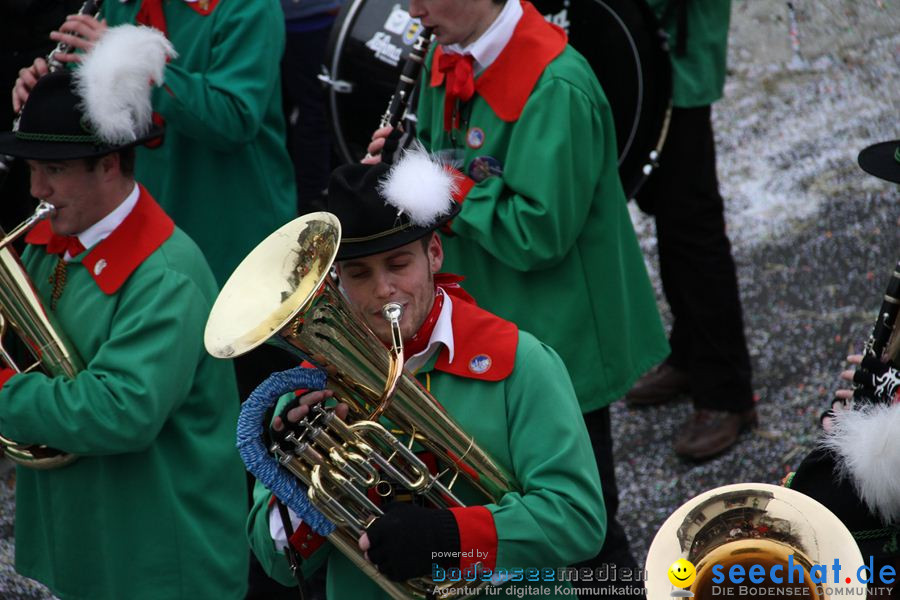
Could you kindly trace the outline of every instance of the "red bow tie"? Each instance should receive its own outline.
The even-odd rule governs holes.
[[[71,257],[77,256],[86,249],[80,242],[76,236],[66,236],[54,234],[46,245],[46,250],[48,254],[58,254],[64,257],[67,250]]]
[[[458,100],[467,101],[473,96],[475,89],[473,74],[473,56],[466,54],[445,53],[440,56],[438,63],[438,70],[444,74],[446,84],[445,93],[444,130],[449,131],[460,126],[460,117],[458,111],[454,112]]]

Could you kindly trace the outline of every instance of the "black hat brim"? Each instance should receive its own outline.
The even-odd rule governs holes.
[[[452,202],[450,212],[438,219],[435,223],[428,227],[409,225],[400,228],[390,233],[367,239],[345,238],[341,240],[336,260],[341,261],[370,256],[399,248],[422,238],[443,226],[457,216],[461,209],[460,203]]]
[[[858,164],[866,172],[879,178],[896,183],[900,183],[900,161],[898,157],[900,153],[900,140],[879,143],[868,147],[859,153]]]
[[[146,134],[131,142],[119,145],[29,140],[17,138],[15,132],[0,133],[0,154],[28,160],[53,161],[91,158],[104,155],[148,142],[163,135],[164,127],[154,125]]]

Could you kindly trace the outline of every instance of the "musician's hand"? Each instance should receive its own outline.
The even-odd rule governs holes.
[[[855,389],[841,389],[835,392],[831,408],[822,415],[821,422],[823,428],[826,432],[830,432],[833,426],[833,419],[835,414],[843,410],[849,410],[857,406],[869,403],[893,403],[898,401],[898,390],[900,390],[900,371],[873,357],[865,357],[861,354],[847,356],[847,361],[856,368],[842,371],[840,376],[842,380],[855,384]]]
[[[12,91],[12,101],[13,111],[18,114],[39,79],[48,73],[49,69],[46,61],[42,58],[36,58],[33,64],[20,70]]]
[[[304,394],[295,398],[285,406],[280,414],[273,419],[272,425],[272,429],[278,432],[283,431],[286,422],[289,426],[303,420],[309,413],[312,406],[316,405],[333,396],[332,390],[320,390]],[[336,415],[343,420],[346,419],[350,407],[345,403],[339,403],[335,408]]]
[[[77,49],[86,52],[92,48],[107,29],[106,20],[99,20],[90,15],[70,14],[58,31],[51,32],[50,37],[53,41],[67,43],[73,50]],[[71,52],[66,54],[56,53],[53,58],[63,63],[81,62],[83,55]]]
[[[874,357],[855,355],[847,358],[849,362],[860,365],[848,379],[849,372],[845,370],[842,374],[843,379],[852,381],[856,386],[854,399],[859,400],[863,399],[872,402],[890,404],[894,402],[900,387],[900,371]]]
[[[358,541],[359,548],[372,563],[376,565],[379,571],[395,582],[430,574],[433,563],[445,568],[459,567],[459,558],[446,555],[460,551],[459,529],[454,516],[449,510],[424,508],[417,505],[400,502],[393,502],[384,507],[384,515],[376,519]],[[443,554],[438,558],[432,558],[435,553]]]
[[[376,130],[372,136],[372,140],[367,148],[367,154],[360,162],[364,164],[376,164],[381,162],[381,153],[384,147],[387,138],[394,129],[390,126],[386,126]]]

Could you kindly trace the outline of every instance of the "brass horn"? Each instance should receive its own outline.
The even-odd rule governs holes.
[[[50,377],[63,376],[72,378],[85,367],[82,360],[53,317],[43,306],[33,284],[14,249],[8,246],[40,221],[51,216],[56,208],[43,200],[38,206],[32,216],[7,235],[0,230],[0,286],[0,357],[8,368],[20,373],[33,371],[39,368]],[[50,469],[66,465],[74,460],[75,456],[41,445],[23,445],[0,435],[0,445],[7,456],[15,463],[37,469]],[[22,346],[32,354],[34,362],[27,366],[19,366],[2,342],[9,327],[23,341]]]
[[[364,493],[370,488],[381,489],[396,483],[442,507],[463,506],[452,490],[461,475],[491,503],[513,488],[512,477],[468,436],[416,379],[404,371],[396,305],[384,307],[394,326],[395,347],[389,351],[360,319],[329,275],[340,241],[340,224],[333,214],[321,212],[300,217],[280,228],[257,246],[234,271],[213,306],[205,332],[206,351],[219,358],[236,357],[268,341],[325,370],[335,398],[350,405],[350,415],[345,423],[326,410],[314,412],[301,436],[289,436],[296,450],[287,454],[274,444],[270,449],[283,465],[307,486],[309,499],[337,528],[328,536],[332,543],[394,598],[424,598],[429,595],[467,597],[452,590],[458,583],[439,589],[430,579],[414,579],[400,585],[387,579],[367,561],[357,547],[357,538],[381,512]],[[411,451],[413,440],[434,454],[444,470],[435,477]],[[405,444],[378,421],[383,416],[410,438]]]
[[[856,580],[856,571],[863,563],[862,555],[851,533],[837,517],[817,501],[795,490],[768,484],[729,484],[700,494],[677,509],[664,523],[651,544],[646,563],[648,600],[692,597],[705,600],[728,597],[752,597],[758,599],[791,597],[806,600],[828,600],[837,596],[855,595],[866,598],[866,585]],[[692,584],[685,587],[676,586],[668,575],[670,567],[680,558],[691,562],[697,575]],[[827,568],[827,583],[812,583],[811,570],[816,564]],[[734,570],[743,581],[733,583],[729,574],[735,565],[742,568]],[[842,568],[837,582],[833,570],[836,559]],[[755,564],[761,567],[753,571],[755,582],[749,578]]]

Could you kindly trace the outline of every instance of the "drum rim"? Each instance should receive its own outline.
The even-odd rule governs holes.
[[[643,70],[643,63],[635,42],[634,37],[630,29],[625,24],[621,17],[605,0],[593,0],[602,7],[619,23],[620,29],[627,33],[627,40],[632,52],[637,69],[637,73],[642,76],[637,77],[638,85],[637,101],[635,103],[635,112],[636,118],[633,120],[628,139],[618,157],[617,158],[617,167],[621,167],[627,156],[635,139],[636,134],[641,122],[641,108],[643,104],[644,91]]]
[[[331,71],[328,75],[334,80],[339,80],[341,58],[348,33],[355,23],[359,11],[365,0],[354,0],[345,5],[346,13],[337,15],[336,20],[341,23],[341,27],[335,32],[334,44],[329,44],[332,55]],[[349,163],[354,162],[353,158],[350,152],[342,126],[338,117],[339,113],[337,103],[337,91],[332,85],[327,96],[330,109],[330,117],[334,128],[332,138],[336,139],[341,156]]]

